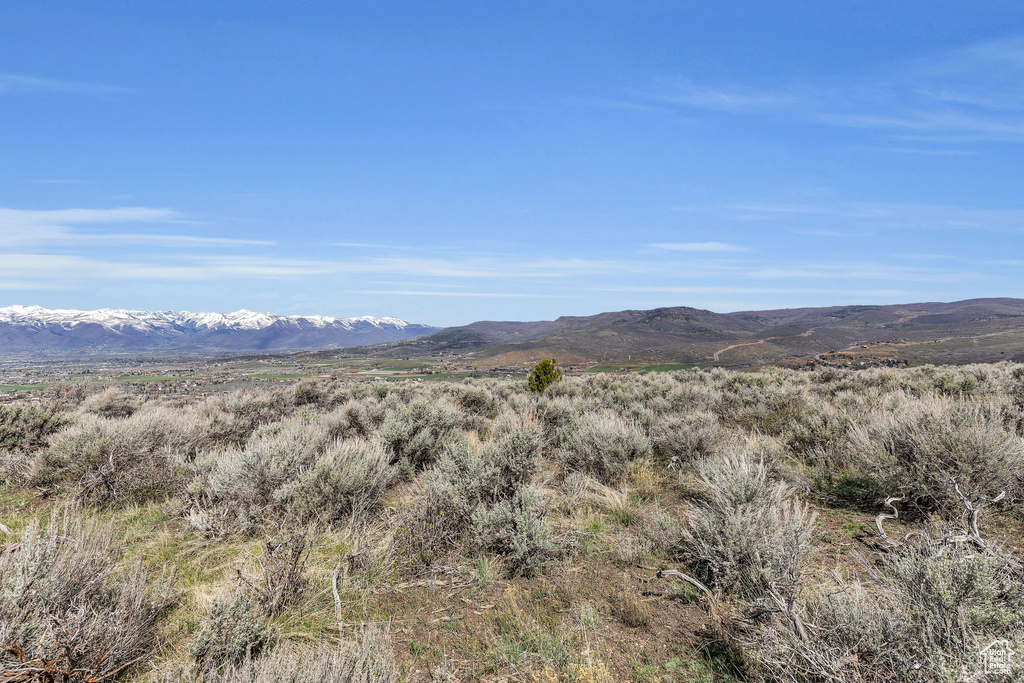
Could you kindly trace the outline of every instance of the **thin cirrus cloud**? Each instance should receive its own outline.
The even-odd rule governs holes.
[[[981,141],[1024,142],[1024,36],[1015,37],[967,46],[927,60],[894,68],[889,74],[842,83],[759,86],[744,84],[698,83],[686,78],[662,78],[632,94],[637,103],[671,107],[686,111],[755,116],[772,116],[837,127],[878,131],[892,137],[921,142],[967,143]]]
[[[689,108],[735,113],[782,111],[790,109],[808,100],[808,96],[795,90],[757,88],[741,85],[719,86],[701,86],[681,77],[657,80],[653,86],[642,93],[652,100],[663,104],[683,106]]]
[[[0,291],[52,291],[66,289],[67,287],[54,282],[38,281],[27,282],[14,280],[0,280]]]
[[[100,83],[48,78],[18,74],[0,74],[0,95],[20,94],[55,93],[87,95],[97,95],[130,92],[129,89],[114,85]]]
[[[853,279],[865,282],[884,281],[933,282],[966,281],[979,279],[981,275],[971,272],[956,272],[944,270],[867,263],[863,264],[799,264],[782,267],[767,267],[752,270],[746,274],[748,278],[778,280],[783,279],[802,280],[811,279],[816,280]]]
[[[767,288],[763,287],[709,286],[626,286],[624,287],[608,287],[596,288],[592,291],[599,291],[629,293],[676,294],[696,295],[705,294],[735,294],[750,295],[809,294],[807,287]],[[838,289],[823,289],[815,287],[813,291],[814,295],[826,293],[844,296],[852,294],[860,296],[886,298],[900,298],[909,299],[919,294],[911,290],[901,289],[863,289],[851,290],[847,288]]]
[[[128,245],[132,244],[161,246],[185,248],[210,246],[215,247],[244,246],[272,246],[276,242],[269,240],[261,240],[196,236],[186,235],[122,233],[92,234],[79,234],[67,234],[64,239],[70,242],[87,242]]]
[[[747,251],[747,248],[737,245],[713,241],[706,242],[670,243],[655,243],[648,245],[652,248],[671,251],[686,252],[736,252]]]
[[[165,208],[137,207],[119,207],[107,209],[82,209],[31,210],[0,207],[0,246],[22,246],[67,244],[142,245],[182,248],[274,245],[274,241],[175,234],[164,234],[133,232],[100,232],[95,229],[83,230],[82,226],[102,226],[120,224],[171,224],[189,223],[178,212]]]
[[[458,281],[518,282],[556,280],[570,286],[593,277],[647,277],[660,274],[669,276],[682,270],[694,275],[734,272],[740,267],[698,263],[681,265],[678,261],[558,259],[524,259],[515,255],[462,261],[454,259],[424,258],[364,258],[327,260],[310,258],[232,254],[217,255],[199,254],[143,259],[127,257],[115,258],[97,258],[76,254],[45,254],[25,252],[0,254],[0,272],[14,274],[17,281],[48,281],[59,272],[63,279],[93,280],[104,279],[172,280],[267,279],[300,279],[327,277],[337,280],[368,275],[399,276],[434,283],[429,287],[379,290],[393,292],[438,292]],[[479,292],[479,296],[522,296],[513,292]],[[457,291],[450,296],[469,296]]]
[[[507,292],[474,292],[415,290],[364,290],[356,293],[379,295],[413,296],[422,297],[454,297],[477,298],[551,298],[555,296],[551,294],[538,294]]]
[[[772,222],[782,220],[793,230],[807,234],[846,237],[859,237],[886,230],[961,230],[1000,233],[1024,233],[1024,209],[982,209],[943,204],[928,204],[834,201],[829,203],[815,202],[771,202],[725,205],[711,211],[727,219],[744,222]],[[822,227],[821,223],[827,223],[827,228]]]
[[[49,282],[59,273],[63,281],[125,280],[155,281],[166,280],[201,281],[246,278],[263,279],[291,279],[330,274],[332,264],[302,259],[267,258],[241,256],[209,257],[198,256],[169,261],[165,259],[154,262],[135,260],[117,260],[90,258],[78,255],[23,253],[0,254],[0,272],[15,275],[20,282]]]

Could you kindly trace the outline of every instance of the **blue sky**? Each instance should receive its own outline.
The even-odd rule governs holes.
[[[1010,1],[794,2],[579,1],[513,2],[107,2],[33,0],[0,9],[0,304],[224,311],[246,308],[289,314],[388,315],[447,326],[482,319],[538,319],[684,304],[718,311],[854,303],[885,303],[1024,295],[1024,4]]]

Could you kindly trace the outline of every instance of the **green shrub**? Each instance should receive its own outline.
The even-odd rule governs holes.
[[[941,394],[949,396],[967,396],[975,393],[980,387],[980,383],[977,377],[962,372],[950,371],[937,376],[934,381],[934,386],[936,391]]]
[[[547,387],[562,380],[562,372],[556,366],[556,361],[553,359],[545,359],[536,364],[528,376],[528,386],[531,392],[543,393]]]

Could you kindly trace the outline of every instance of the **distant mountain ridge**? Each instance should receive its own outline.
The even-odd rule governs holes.
[[[144,311],[121,309],[102,309],[86,311],[14,305],[0,309],[0,355],[55,351],[77,353],[98,352],[204,351],[291,350],[331,347],[347,347],[401,340],[432,333],[439,328],[404,321],[395,317],[376,317],[336,318],[324,316],[288,316],[244,310],[226,313],[175,311]]]
[[[917,362],[988,362],[1002,360],[1024,361],[1024,299],[987,298],[950,302],[930,302],[892,305],[859,305],[719,313],[685,306],[602,313],[590,316],[565,316],[552,321],[516,322],[481,321],[464,326],[447,328],[425,337],[363,351],[383,356],[448,355],[463,357],[480,366],[500,366],[530,363],[551,356],[564,363],[616,363],[620,364],[709,363],[740,366],[796,360],[814,360],[818,355],[849,350]]]

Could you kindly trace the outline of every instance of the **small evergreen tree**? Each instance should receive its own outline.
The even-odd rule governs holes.
[[[548,385],[562,380],[562,372],[555,367],[556,362],[555,359],[544,359],[535,365],[528,378],[528,385],[530,390],[538,393],[542,393]]]

